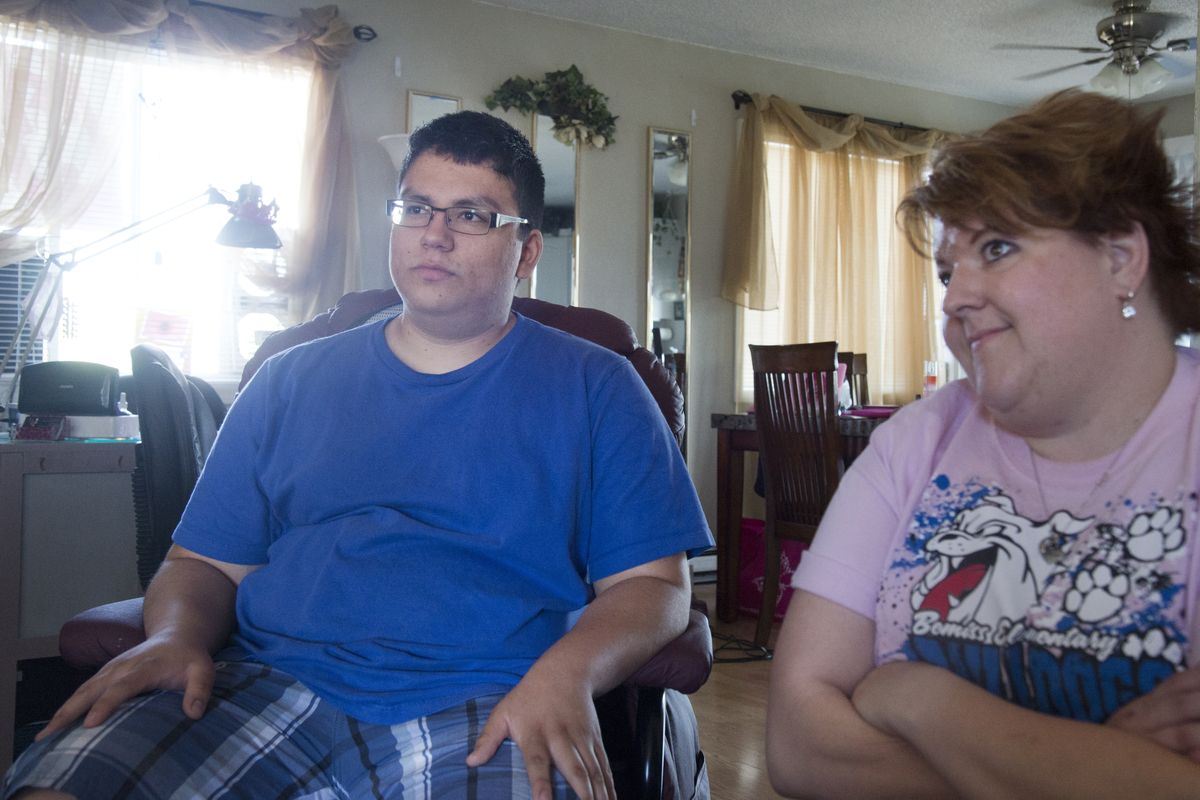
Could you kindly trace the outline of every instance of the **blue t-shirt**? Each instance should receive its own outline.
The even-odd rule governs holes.
[[[515,685],[537,658],[566,632],[593,595],[591,582],[664,556],[709,547],[711,536],[681,455],[656,403],[626,358],[584,340],[519,316],[515,327],[481,359],[443,376],[414,372],[390,353],[381,322],[302,345],[269,360],[234,403],[173,539],[184,548],[227,563],[266,564],[245,578],[238,591],[236,643],[256,658],[290,673],[353,717],[390,725]]]

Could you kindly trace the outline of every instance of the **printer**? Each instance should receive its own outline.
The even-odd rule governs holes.
[[[97,363],[76,361],[49,361],[24,365],[19,374],[18,412],[22,421],[13,438],[50,440],[73,439],[135,439],[139,437],[138,418],[123,408],[119,373],[116,368]]]

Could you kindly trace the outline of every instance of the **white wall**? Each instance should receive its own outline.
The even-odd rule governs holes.
[[[689,462],[710,522],[715,518],[715,437],[709,429],[709,414],[733,409],[734,307],[719,297],[722,244],[732,215],[724,203],[730,180],[735,114],[730,94],[736,89],[775,94],[805,105],[954,131],[977,130],[1012,112],[1010,108],[709,49],[572,23],[464,0],[339,0],[340,12],[353,25],[371,25],[379,38],[363,45],[343,69],[355,158],[363,253],[362,288],[387,286],[386,253],[387,230],[382,201],[391,194],[395,177],[385,152],[375,141],[380,135],[404,131],[407,89],[461,96],[465,109],[485,110],[483,98],[507,78],[518,74],[533,78],[576,64],[590,83],[609,96],[609,109],[618,116],[616,143],[604,150],[583,152],[580,193],[580,304],[604,309],[628,321],[645,339],[647,142],[648,125],[692,131],[692,313],[689,337]],[[236,0],[232,4],[280,13],[295,13],[301,2]],[[505,117],[524,130],[530,123],[516,114]],[[402,76],[395,76],[395,59],[400,58]]]
[[[1193,95],[1172,98],[1159,102],[1145,102],[1146,107],[1164,107],[1166,112],[1160,127],[1164,137],[1168,138],[1191,135],[1193,131],[1195,110]]]

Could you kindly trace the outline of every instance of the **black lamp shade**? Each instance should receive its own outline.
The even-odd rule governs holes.
[[[225,224],[215,241],[219,244],[230,247],[243,248],[277,249],[282,247],[282,243],[270,224],[251,219],[235,216]]]
[[[230,212],[233,216],[226,224],[217,237],[217,243],[225,246],[242,248],[277,249],[283,246],[272,225],[276,218],[277,207],[274,202],[268,205],[263,205],[261,188],[251,182],[239,187],[237,200],[233,202],[225,201],[230,207]]]

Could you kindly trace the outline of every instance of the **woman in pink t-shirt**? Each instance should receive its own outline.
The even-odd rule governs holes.
[[[1178,335],[1200,330],[1200,245],[1187,191],[1174,185],[1156,130],[1162,114],[1146,114],[1113,99],[1067,90],[977,135],[947,143],[936,153],[928,183],[909,193],[898,213],[915,247],[931,253],[944,286],[945,338],[968,377],[901,411],[873,435],[871,445],[846,475],[794,580],[797,588],[780,635],[771,680],[767,745],[771,781],[783,795],[854,797],[1200,797],[1200,665],[1198,502],[1200,495],[1200,357],[1174,344]]]

